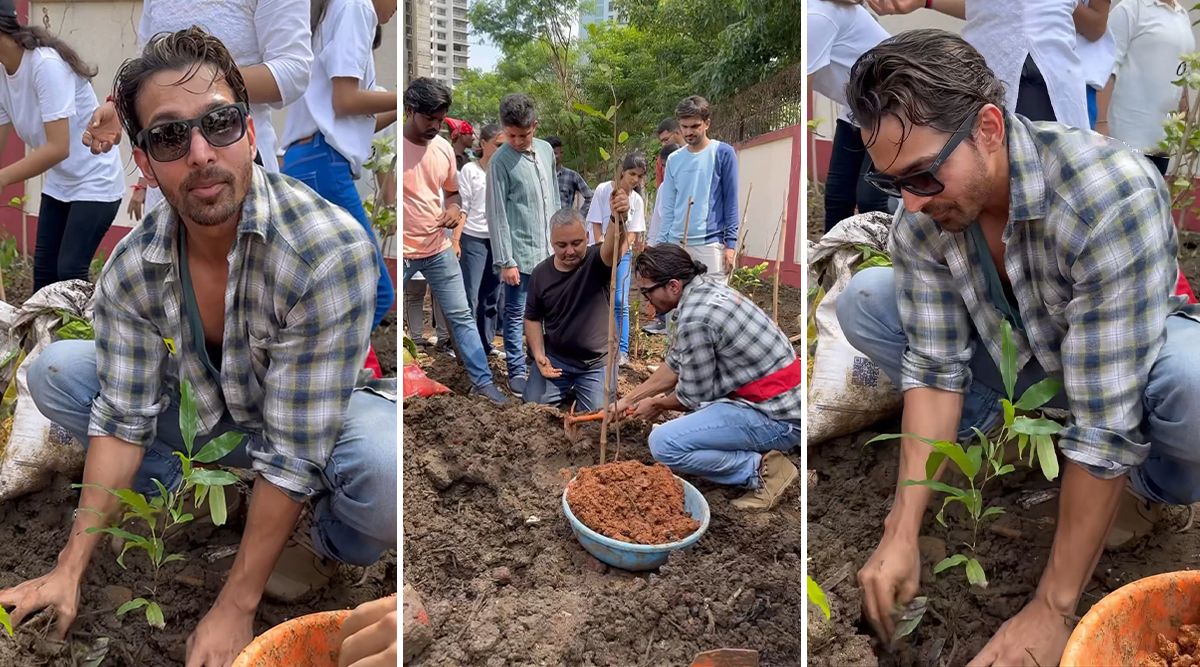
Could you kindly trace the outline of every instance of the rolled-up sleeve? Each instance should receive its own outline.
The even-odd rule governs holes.
[[[151,323],[151,319],[138,310],[155,302],[148,293],[149,283],[140,276],[141,265],[129,252],[118,249],[97,285],[94,316],[97,371],[101,390],[92,404],[88,430],[89,436],[111,436],[129,443],[145,447],[156,437],[157,418],[170,402],[163,385],[168,354],[167,342]]]
[[[1103,479],[1113,478],[1144,462],[1151,448],[1142,432],[1143,400],[1150,373],[1164,343],[1170,296],[1176,279],[1175,240],[1170,221],[1170,208],[1164,190],[1146,187],[1124,198],[1092,227],[1070,269],[1074,292],[1065,312],[1068,328],[1061,347],[1065,391],[1073,420],[1060,434],[1059,446],[1064,455]],[[1132,221],[1163,221],[1159,224],[1127,224]]]
[[[281,101],[269,104],[275,108],[282,108],[301,98],[308,85],[313,58],[311,40],[309,0],[259,0],[254,17],[255,27],[262,55],[262,62],[271,73],[281,94]]]
[[[303,293],[287,317],[269,351],[271,363],[264,380],[263,437],[250,447],[254,470],[297,501],[311,496],[325,488],[323,471],[340,434],[350,397],[369,342],[379,272],[374,245],[360,232],[356,237],[316,265]]]
[[[901,323],[908,342],[902,361],[901,372],[902,392],[915,388],[927,387],[964,394],[972,381],[969,362],[975,352],[972,337],[973,325],[949,267],[930,250],[942,244],[939,233],[931,227],[918,224],[911,213],[896,221],[890,243],[890,250],[894,265],[897,299]]]

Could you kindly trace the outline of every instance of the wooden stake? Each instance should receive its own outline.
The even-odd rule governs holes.
[[[743,208],[743,214],[739,228],[738,240],[735,246],[735,253],[730,267],[728,267],[728,274],[726,277],[727,282],[731,280],[739,261],[747,232],[747,227],[748,209],[751,197],[753,187],[753,183],[749,184],[745,205]]]
[[[690,220],[690,213],[693,203],[693,198],[689,197],[686,210],[683,230],[683,234],[681,238],[681,246],[686,248],[688,244],[688,232]]]
[[[780,279],[783,267],[784,251],[786,236],[786,206],[783,213],[781,211],[779,233],[779,242],[777,252],[777,263],[775,269],[772,310],[772,315],[777,326],[779,322],[778,309]]]
[[[617,391],[617,370],[619,366],[615,320],[616,284],[624,231],[625,215],[616,213],[609,225],[617,225],[616,238],[610,274],[610,297],[608,305],[608,318],[607,358],[604,382],[605,407],[600,436],[600,464],[605,464],[607,456],[607,442],[608,428],[614,416],[611,409],[615,402]],[[620,187],[620,171],[613,181],[614,191]],[[619,430],[618,432],[618,450],[619,448]]]

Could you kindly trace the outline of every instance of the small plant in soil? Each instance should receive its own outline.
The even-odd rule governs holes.
[[[730,286],[748,296],[753,297],[757,289],[762,288],[765,284],[762,277],[768,267],[768,262],[763,262],[754,266],[738,267],[734,269],[730,279]]]
[[[1028,388],[1019,399],[1014,399],[1017,370],[1017,355],[1010,324],[1003,321],[1001,374],[1007,397],[1000,400],[1003,413],[1003,422],[994,440],[978,429],[971,444],[925,438],[909,434],[885,434],[872,439],[866,444],[912,436],[933,448],[926,461],[926,480],[904,480],[904,486],[923,486],[946,495],[936,517],[938,523],[946,528],[945,511],[957,502],[966,509],[971,525],[971,538],[963,544],[969,552],[949,555],[933,567],[934,575],[961,566],[970,585],[986,588],[988,581],[977,554],[978,535],[983,523],[1005,513],[1003,508],[985,503],[984,488],[991,482],[1015,471],[1015,466],[1006,461],[1006,451],[1015,443],[1018,456],[1024,462],[1027,448],[1030,468],[1038,464],[1047,480],[1054,480],[1060,471],[1052,437],[1063,427],[1052,419],[1018,414],[1038,410],[1056,395],[1062,386],[1059,380],[1050,376]],[[965,488],[938,481],[935,476],[947,460],[959,471],[966,482]]]
[[[213,525],[222,526],[227,520],[227,509],[224,487],[234,484],[239,480],[233,473],[223,470],[204,468],[197,464],[210,464],[224,457],[241,443],[241,433],[229,432],[215,438],[194,454],[194,444],[199,422],[190,383],[181,380],[180,425],[187,453],[175,452],[182,464],[182,484],[176,490],[169,490],[157,479],[153,480],[160,494],[151,499],[131,489],[111,489],[96,485],[120,500],[121,519],[109,527],[87,529],[89,533],[104,533],[124,540],[124,545],[116,560],[123,569],[127,567],[124,558],[132,550],[143,550],[152,568],[152,580],[145,588],[147,593],[123,604],[115,611],[118,617],[143,608],[146,621],[152,628],[165,628],[165,614],[156,600],[164,566],[186,559],[181,553],[167,553],[167,540],[178,533],[195,518],[190,509],[200,508],[207,500]],[[194,498],[191,508],[186,507],[188,498]],[[140,532],[132,526],[145,526]],[[130,530],[123,527],[132,523]]]
[[[820,609],[827,620],[831,618],[831,610],[827,595],[816,580],[806,573],[806,596],[808,600],[814,604]]]

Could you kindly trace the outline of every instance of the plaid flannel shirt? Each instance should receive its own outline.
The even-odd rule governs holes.
[[[118,245],[98,282],[95,309],[97,367],[101,389],[92,406],[89,435],[109,435],[144,447],[156,437],[156,418],[178,393],[179,376],[187,378],[194,389],[201,434],[210,433],[227,410],[240,429],[257,436],[247,440],[254,470],[298,501],[326,488],[324,469],[341,430],[345,412],[367,350],[379,272],[375,248],[362,226],[343,210],[289,178],[255,167],[229,260],[220,381],[205,369],[184,312],[178,260],[178,218],[170,206],[160,204]]]
[[[799,423],[802,416],[802,392],[800,385],[768,400],[756,403],[739,398],[730,398],[731,393],[745,385],[782,369],[794,362],[797,356],[787,337],[751,299],[724,284],[724,280],[709,276],[698,276],[685,287],[679,303],[672,315],[674,321],[665,363],[679,376],[675,391],[681,403],[691,409],[697,409],[708,403],[722,401],[739,403],[756,408],[772,419]]]
[[[576,191],[583,196],[583,201],[580,210],[586,213],[590,208],[590,202],[594,194],[583,177],[577,172],[566,167],[558,166],[556,172],[556,176],[562,208],[573,208]]]
[[[1020,369],[1034,356],[1048,374],[1062,378],[1072,419],[1060,434],[1059,446],[1064,455],[1100,478],[1113,478],[1144,462],[1150,447],[1142,433],[1143,397],[1150,370],[1165,340],[1165,319],[1187,308],[1182,298],[1171,297],[1177,276],[1177,239],[1167,189],[1151,162],[1118,142],[1095,133],[1007,116],[1011,216],[1003,234],[1005,265],[1026,331],[1014,331]],[[890,242],[901,321],[909,343],[902,362],[902,389],[929,387],[964,393],[972,380],[968,364],[974,353],[972,326],[998,366],[1001,359],[1001,318],[989,297],[986,280],[968,233],[944,233],[930,217],[906,211],[896,222]]]

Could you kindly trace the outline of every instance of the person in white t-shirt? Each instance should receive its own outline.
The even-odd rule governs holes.
[[[373,134],[396,121],[398,100],[396,92],[372,90],[376,83],[372,48],[378,24],[389,22],[396,10],[396,0],[312,0],[314,60],[309,85],[301,100],[289,109],[282,142],[286,148],[282,172],[304,182],[328,200],[341,206],[354,215],[374,240],[375,236],[354,182],[372,151],[371,143]],[[374,324],[378,326],[395,301],[395,289],[387,271],[382,271],[379,280]]]
[[[641,192],[647,173],[647,163],[643,154],[631,153],[624,158],[621,167],[620,185],[629,195],[629,212],[625,227],[627,236],[624,246],[625,252],[618,265],[616,294],[614,301],[617,327],[620,334],[620,366],[626,366],[629,361],[629,314],[628,295],[630,287],[630,268],[632,260],[632,248],[639,234],[646,232],[645,205]],[[595,189],[586,217],[590,243],[595,244],[603,240],[611,216],[610,201],[615,181],[606,181]]]
[[[806,28],[808,37],[807,70],[810,87],[838,104],[842,110],[835,122],[832,151],[824,191],[825,231],[856,212],[883,211],[888,210],[888,196],[864,181],[863,177],[872,167],[859,130],[852,122],[845,110],[845,89],[850,69],[860,56],[890,36],[860,3],[854,0],[813,0],[807,4]]]
[[[1177,0],[1124,0],[1112,9],[1109,19],[1109,28],[1115,43],[1115,64],[1105,87],[1099,95],[1097,130],[1125,143],[1135,150],[1145,153],[1162,174],[1166,174],[1170,157],[1157,146],[1166,134],[1163,124],[1169,114],[1178,109],[1183,90],[1173,82],[1184,75],[1180,57],[1196,49],[1188,10]]]
[[[1111,0],[1080,0],[1073,13],[1073,18],[1077,33],[1076,38],[1076,50],[1080,59],[1084,78],[1088,118],[1092,130],[1097,129],[1098,112],[1097,101],[1098,92],[1104,87],[1113,68],[1115,57],[1115,44],[1112,36],[1107,27],[1111,6]]]
[[[30,149],[24,157],[0,170],[0,188],[44,174],[39,212],[33,276],[35,291],[52,283],[70,279],[88,279],[89,265],[102,239],[118,213],[124,185],[119,156],[114,153],[95,159],[79,141],[98,103],[90,81],[98,70],[84,63],[76,51],[41,28],[21,25],[13,0],[0,0],[0,60],[6,75],[0,78],[0,147],[14,134]]]
[[[494,264],[485,207],[486,201],[487,169],[492,156],[506,141],[506,136],[498,123],[489,123],[480,130],[479,139],[482,156],[478,161],[468,161],[459,172],[458,183],[466,222],[454,229],[454,244],[457,249],[470,312],[474,315],[485,350],[492,354],[499,352],[492,347],[499,321],[500,280]]]

